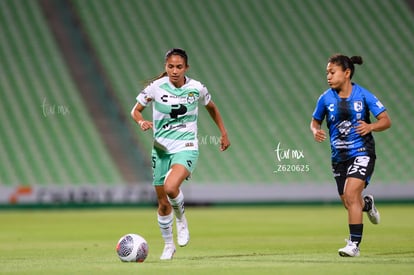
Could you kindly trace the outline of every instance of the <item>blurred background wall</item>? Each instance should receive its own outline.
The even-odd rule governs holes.
[[[218,152],[219,132],[206,111],[201,107],[199,123],[200,160],[192,179],[183,185],[187,201],[196,203],[231,202],[337,201],[336,187],[331,173],[329,143],[316,144],[309,130],[309,123],[317,98],[327,88],[325,70],[328,57],[334,53],[363,56],[364,64],[357,67],[353,80],[372,91],[386,106],[393,122],[391,130],[375,134],[378,159],[372,183],[368,190],[383,200],[414,200],[413,145],[414,131],[412,125],[414,94],[414,10],[412,1],[364,0],[337,1],[327,0],[213,0],[205,1],[181,0],[177,1],[159,0],[0,0],[0,204],[125,203],[145,203],[154,201],[150,155],[152,137],[150,132],[141,132],[130,117],[130,112],[145,81],[162,72],[165,52],[172,47],[183,47],[189,55],[190,68],[188,75],[203,82],[208,88],[224,119],[232,145],[227,152]],[[151,107],[143,113],[147,119],[151,119]]]

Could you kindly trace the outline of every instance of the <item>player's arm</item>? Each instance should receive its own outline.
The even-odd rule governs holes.
[[[142,111],[146,108],[138,102],[137,102],[133,108],[132,107],[131,114],[132,118],[138,123],[141,129],[145,131],[153,127],[153,123],[150,121],[148,121],[144,120],[142,113]]]
[[[219,129],[221,134],[220,143],[220,150],[223,151],[227,149],[230,145],[230,142],[227,135],[227,131],[226,130],[220,113],[217,107],[211,99],[207,105],[205,105],[205,106],[211,117]]]
[[[356,127],[356,132],[362,136],[374,131],[374,132],[378,132],[383,131],[391,127],[391,120],[387,112],[388,111],[383,111],[376,117],[378,121],[369,124],[363,121],[358,121],[359,124]]]
[[[321,130],[322,122],[323,121],[317,120],[314,118],[312,118],[310,125],[310,130],[312,131],[315,141],[320,142],[324,141],[326,138],[326,134],[324,130],[322,128]]]

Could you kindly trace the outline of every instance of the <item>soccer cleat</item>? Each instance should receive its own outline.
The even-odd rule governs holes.
[[[371,222],[371,223],[375,224],[379,224],[380,222],[380,214],[378,210],[376,208],[374,203],[374,199],[372,195],[367,195],[364,197],[364,201],[366,200],[370,201],[371,205],[371,209],[368,211],[367,212],[368,217]]]
[[[188,227],[187,221],[185,216],[184,215],[180,218],[182,219],[176,219],[177,229],[177,243],[182,247],[187,245],[189,241],[190,237]]]
[[[174,255],[176,251],[175,245],[173,244],[165,244],[163,252],[160,258],[162,260],[172,260]]]
[[[345,239],[345,240],[347,243],[348,244],[344,247],[338,250],[339,255],[343,257],[355,257],[360,255],[360,250],[356,242],[352,242],[351,240]]]

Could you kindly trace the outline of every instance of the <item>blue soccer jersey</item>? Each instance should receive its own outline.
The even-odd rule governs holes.
[[[348,98],[340,98],[335,90],[331,88],[324,92],[319,98],[313,114],[314,119],[322,122],[326,117],[327,125],[329,131],[332,156],[332,162],[341,162],[356,156],[370,155],[375,157],[375,143],[372,133],[362,136],[357,133],[355,128],[360,120],[370,123],[370,112],[376,117],[386,109],[378,99],[370,92],[364,88],[352,82],[353,87],[351,94]]]

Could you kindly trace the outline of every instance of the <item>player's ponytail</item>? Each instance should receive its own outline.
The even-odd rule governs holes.
[[[363,64],[363,60],[361,56],[352,56],[350,59],[353,64],[363,65],[361,64]]]
[[[148,80],[144,81],[144,85],[147,86],[156,80],[157,80],[166,76],[167,76],[167,72],[163,72],[158,75]]]

